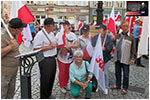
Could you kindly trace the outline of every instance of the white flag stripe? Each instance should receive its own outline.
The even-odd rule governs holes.
[[[143,55],[147,55],[148,53],[148,42],[149,28],[149,17],[143,17],[143,23],[141,35],[140,41],[138,47],[138,49],[137,58],[141,57]]]
[[[58,38],[58,43],[57,41],[58,45],[60,45],[65,44],[63,42],[63,38],[64,30],[63,25],[61,25],[61,29],[59,34],[57,35],[59,36],[55,36]]]
[[[24,45],[27,47],[29,47],[31,43],[30,43],[32,39],[31,31],[29,25],[29,23],[25,29],[24,27],[22,32],[23,34]]]

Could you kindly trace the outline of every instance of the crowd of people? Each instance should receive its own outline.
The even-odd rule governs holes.
[[[60,23],[60,29],[58,29],[55,36],[54,31],[56,22],[51,18],[46,18],[43,23],[43,27],[40,31],[37,26],[30,22],[30,27],[33,38],[32,42],[34,50],[42,49],[44,55],[44,59],[39,63],[40,75],[40,99],[47,99],[49,98],[54,99],[55,97],[51,95],[55,79],[57,64],[58,62],[59,73],[58,77],[60,90],[63,94],[70,90],[71,95],[75,98],[79,96],[80,91],[81,87],[85,92],[85,99],[89,99],[91,95],[92,89],[91,79],[95,76],[93,73],[87,72],[92,58],[87,59],[83,58],[83,54],[89,42],[91,43],[93,48],[95,47],[99,35],[101,36],[102,44],[105,41],[104,45],[102,45],[104,63],[105,85],[108,92],[109,85],[109,73],[110,61],[112,58],[112,51],[115,46],[114,58],[115,66],[116,86],[110,87],[113,89],[121,89],[122,77],[121,73],[123,68],[123,85],[121,93],[125,95],[129,86],[129,80],[130,64],[134,64],[136,60],[137,66],[141,66],[140,59],[136,59],[136,55],[138,43],[139,33],[139,19],[135,21],[137,25],[133,29],[133,35],[129,33],[129,22],[124,21],[121,25],[122,32],[117,34],[114,36],[107,34],[107,30],[106,25],[102,24],[98,26],[98,33],[94,37],[90,36],[89,32],[90,30],[90,26],[86,24],[82,25],[81,32],[82,33],[78,38],[76,35],[73,26],[71,29],[71,24],[66,20]],[[28,26],[20,20],[22,19],[14,18],[9,21],[8,28],[10,32],[14,38],[12,40],[8,35],[6,30],[2,31],[1,43],[2,68],[1,66],[2,71],[1,78],[1,90],[3,91],[1,97],[3,99],[12,99],[14,95],[15,90],[16,78],[17,73],[19,64],[19,60],[13,57],[19,54],[19,46],[16,40],[16,35],[20,33],[24,27]],[[64,44],[62,45],[58,45],[58,40],[61,34],[60,30],[62,25],[64,29],[64,34],[62,35]],[[70,81],[70,87],[68,82]]]

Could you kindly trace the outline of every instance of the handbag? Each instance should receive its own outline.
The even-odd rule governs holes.
[[[91,82],[92,86],[92,92],[96,92],[97,86],[97,81],[95,76],[93,74],[93,76],[90,82]],[[87,65],[85,60],[85,62],[86,72],[89,73],[87,69]],[[87,76],[88,78],[88,73]]]

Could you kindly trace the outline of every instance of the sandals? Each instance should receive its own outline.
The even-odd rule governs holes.
[[[124,95],[128,92],[127,91],[126,89],[122,89],[122,93],[121,91],[122,95]]]
[[[121,89],[121,87],[117,86],[112,86],[111,89]]]

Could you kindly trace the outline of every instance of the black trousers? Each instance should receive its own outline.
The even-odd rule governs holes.
[[[40,78],[40,98],[43,99],[48,99],[51,95],[54,82],[55,78],[56,70],[56,62],[55,57],[46,57],[45,59],[44,57],[44,61],[43,59],[39,64],[41,77]]]

